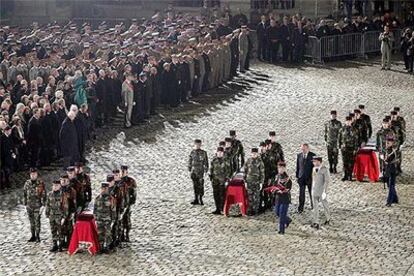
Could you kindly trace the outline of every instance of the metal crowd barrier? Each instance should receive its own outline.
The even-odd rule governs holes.
[[[329,36],[318,38],[315,36],[309,36],[308,39],[305,50],[305,57],[312,59],[312,61],[321,63],[327,60],[339,57],[353,57],[360,56],[364,57],[368,54],[373,53],[380,53],[381,47],[381,42],[379,39],[380,31],[367,31],[369,32]],[[400,40],[403,29],[395,29],[393,32],[394,38],[393,49],[397,51],[400,47]]]

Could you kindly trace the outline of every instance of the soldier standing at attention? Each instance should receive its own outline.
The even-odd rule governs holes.
[[[253,215],[257,214],[259,210],[260,198],[260,191],[264,181],[264,164],[260,157],[259,158],[258,148],[253,148],[251,151],[251,156],[244,165],[244,170],[245,176],[244,176],[247,183],[247,188],[249,204],[248,209],[248,215]]]
[[[338,155],[339,151],[338,147],[338,143],[339,133],[342,127],[341,121],[337,120],[337,112],[333,109],[331,112],[331,120],[325,123],[325,136],[324,134],[326,145],[327,145],[328,161],[329,159],[330,170],[329,168],[330,173],[337,173]]]
[[[269,186],[271,167],[268,151],[268,145],[270,145],[270,140],[266,138],[266,141],[260,143],[260,155],[262,160],[264,164],[264,180],[263,187],[261,193],[261,198],[260,207],[263,212],[271,207],[271,196],[263,190]]]
[[[62,219],[64,219],[62,205],[62,198],[63,200],[60,182],[59,180],[53,182],[52,191],[50,191],[47,197],[46,210],[45,209],[46,217],[49,218],[51,232],[52,236],[53,244],[50,250],[50,252],[62,251],[62,246],[63,238],[61,228]]]
[[[109,174],[106,178],[106,182],[109,184],[108,189],[111,205],[110,204],[111,214],[111,225],[112,241],[109,245],[108,249],[110,250],[114,249],[116,241],[118,240],[118,224],[119,212],[118,203],[119,191],[119,187],[115,185],[115,180],[113,175]]]
[[[128,175],[128,166],[122,164],[121,169],[121,180],[124,184],[127,190],[127,195],[128,199],[126,200],[127,204],[125,207],[126,208],[125,213],[125,214],[122,219],[123,223],[123,228],[125,231],[124,238],[125,236],[125,242],[130,242],[129,234],[132,227],[131,216],[131,207],[135,204],[137,196],[137,187],[136,180]]]
[[[104,181],[101,185],[101,193],[95,198],[94,213],[98,229],[98,236],[100,247],[100,253],[108,253],[108,247],[111,243],[112,234],[111,230],[112,218],[112,210],[111,201],[108,189],[110,184]]]
[[[370,116],[365,113],[365,106],[363,105],[359,105],[358,107],[360,111],[361,115],[360,115],[362,120],[364,121],[367,128],[367,135],[368,141],[372,136],[373,131],[372,129],[372,125],[371,121]]]
[[[83,210],[84,206],[84,192],[82,184],[78,181],[75,170],[75,167],[71,166],[67,168],[67,173],[69,181],[69,186],[75,190],[76,194],[76,212],[79,213]]]
[[[342,181],[346,181],[347,180],[352,181],[352,177],[355,157],[356,151],[358,147],[358,136],[352,124],[352,119],[349,115],[346,119],[346,122],[339,133],[339,146],[341,150],[343,160],[344,174]]]
[[[239,71],[243,73],[245,72],[246,68],[246,62],[247,62],[249,46],[247,26],[246,25],[242,25],[244,26],[241,26],[241,32],[239,35],[238,39],[239,43],[238,42],[239,48]]]
[[[38,172],[36,168],[30,168],[30,179],[25,182],[24,189],[24,204],[26,208],[29,219],[31,230],[31,237],[27,242],[40,242],[40,232],[41,228],[40,219],[42,206],[45,206],[46,200],[46,192],[44,182],[38,178]]]
[[[395,139],[396,138],[396,134],[394,132],[390,127],[390,123],[388,119],[384,118],[382,124],[382,128],[377,132],[376,137],[376,147],[378,152],[380,156],[385,154],[386,148],[386,142],[387,138],[391,138]],[[380,171],[384,173],[384,168],[385,168],[383,159],[379,158],[380,167]]]
[[[228,161],[224,157],[224,150],[222,147],[218,147],[217,150],[216,155],[211,162],[210,169],[210,178],[212,185],[214,198],[216,209],[213,213],[219,215],[223,210],[224,205],[225,189],[225,185],[226,179],[230,178],[230,165]]]
[[[398,154],[396,149],[394,146],[394,142],[395,142],[393,138],[387,138],[386,145],[386,149],[385,154],[380,157],[384,160],[385,170],[385,180],[387,184],[389,190],[387,200],[386,206],[391,207],[393,203],[397,204],[399,203],[398,196],[395,188],[396,182],[396,178],[398,174],[398,167],[397,169],[398,161]]]
[[[84,203],[84,207],[88,207],[86,206],[91,202],[92,198],[92,193],[90,176],[86,173],[84,171],[84,167],[83,163],[79,162],[78,161],[75,165],[75,170],[77,181],[81,184],[84,195],[83,194]]]
[[[363,120],[361,116],[361,112],[359,109],[355,109],[354,111],[355,117],[354,127],[357,131],[358,135],[358,147],[364,147],[368,140],[368,128],[365,121]]]
[[[62,195],[62,202],[63,218],[61,223],[63,240],[62,245],[63,248],[67,248],[72,234],[73,226],[74,214],[76,210],[76,190],[69,185],[69,179],[67,175],[62,175],[60,179]]]
[[[240,140],[236,139],[236,132],[235,130],[231,130],[229,133],[232,140],[231,142],[233,155],[233,171],[237,173],[244,164],[244,160],[245,156],[243,146]]]
[[[194,201],[190,204],[196,205],[200,204],[204,206],[202,198],[204,195],[204,174],[208,172],[208,159],[207,152],[201,149],[202,142],[199,138],[194,141],[194,148],[191,152],[189,157],[188,168],[193,184],[194,191],[195,197]]]
[[[270,131],[269,134],[270,143],[269,156],[269,160],[271,164],[271,171],[270,178],[274,178],[277,174],[277,164],[280,162],[284,162],[284,155],[282,147],[279,143],[276,142],[276,135],[275,131]]]
[[[117,211],[116,234],[116,240],[114,240],[114,245],[116,246],[120,245],[122,241],[124,241],[125,237],[124,236],[123,222],[123,218],[125,214],[126,207],[128,203],[127,201],[128,199],[127,192],[127,188],[125,184],[121,179],[120,169],[114,169],[112,172],[114,177],[115,185],[117,188],[117,196],[116,194],[117,202]]]

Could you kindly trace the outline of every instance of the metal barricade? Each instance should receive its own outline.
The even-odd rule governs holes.
[[[381,42],[379,39],[379,35],[382,33],[379,31],[368,31],[363,34],[363,40],[364,44],[363,48],[364,54],[375,53],[376,53],[380,52],[381,46]]]
[[[338,35],[322,37],[320,38],[321,48],[321,56],[322,60],[338,57],[345,56],[357,56],[363,54],[363,35],[360,33],[351,33],[353,34]]]
[[[315,62],[322,62],[321,57],[321,44],[319,39],[315,36],[309,36],[306,43],[305,48],[304,57],[306,58],[310,58]]]

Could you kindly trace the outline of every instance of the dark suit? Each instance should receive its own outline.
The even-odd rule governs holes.
[[[304,160],[304,154],[300,152],[297,156],[296,175],[300,189],[299,198],[299,204],[298,211],[303,211],[305,200],[305,191],[307,186],[311,203],[313,209],[312,194],[311,196],[312,184],[312,176],[313,164],[312,160],[315,154],[311,152],[309,152]]]
[[[258,54],[258,58],[263,60],[267,60],[267,39],[268,41],[267,34],[268,24],[265,22],[261,22],[257,25],[256,29],[257,35],[258,48],[257,52]]]

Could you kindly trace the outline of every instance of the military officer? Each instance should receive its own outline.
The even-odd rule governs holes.
[[[398,154],[397,149],[394,145],[395,140],[392,138],[387,138],[386,143],[386,148],[385,153],[380,157],[384,160],[385,170],[385,180],[387,184],[389,190],[387,199],[386,206],[390,207],[394,204],[398,204],[399,202],[397,193],[395,188],[396,182],[396,178],[398,174]]]
[[[63,248],[67,248],[70,240],[73,228],[74,216],[75,211],[76,213],[76,190],[69,185],[69,179],[67,174],[61,176],[60,181],[61,185],[62,197],[62,202],[63,218],[61,222],[62,236],[62,241],[63,239],[62,246]]]
[[[78,163],[75,163],[75,171],[77,180],[81,185],[84,193],[83,197],[84,201],[84,207],[88,207],[86,206],[91,202],[92,196],[91,181],[90,176],[86,173],[84,171],[84,164],[80,162],[76,162]]]
[[[337,120],[337,113],[334,109],[331,112],[331,120],[325,123],[325,134],[324,136],[327,147],[328,158],[330,167],[329,171],[331,172],[329,173],[337,173],[338,155],[339,150],[338,147],[338,143],[339,133],[342,127],[341,121]]]
[[[217,147],[216,155],[211,162],[210,169],[210,178],[212,185],[214,198],[216,209],[212,214],[220,214],[223,210],[224,205],[225,189],[225,184],[226,180],[230,177],[230,164],[224,157],[224,147]]]
[[[109,253],[108,247],[112,242],[112,233],[111,229],[112,221],[112,206],[113,202],[111,200],[109,192],[109,183],[103,182],[101,185],[101,193],[95,198],[94,213],[98,229],[98,236],[100,247],[100,253]]]
[[[402,153],[401,151],[404,143],[406,139],[406,135],[405,130],[402,125],[401,121],[398,120],[398,112],[393,110],[392,112],[391,110],[391,129],[396,133],[396,137],[395,146],[397,150],[397,158],[398,162],[397,165],[397,169],[399,173],[402,173],[401,165],[402,161]]]
[[[253,215],[257,214],[259,210],[260,198],[260,191],[264,181],[264,164],[260,157],[259,158],[258,148],[253,148],[251,151],[251,156],[244,165],[245,181],[246,179],[249,204],[248,209],[248,215]]]
[[[127,192],[127,196],[128,198],[126,201],[127,203],[125,207],[124,215],[122,219],[123,223],[123,228],[125,232],[120,234],[124,236],[124,241],[126,242],[130,242],[129,234],[132,226],[131,218],[132,206],[136,203],[137,193],[137,185],[136,180],[132,177],[128,175],[128,166],[122,164],[121,169],[121,180],[124,184],[126,188]]]
[[[53,182],[52,191],[50,191],[47,197],[46,210],[45,209],[46,217],[49,219],[52,237],[53,243],[52,247],[50,250],[50,252],[62,251],[62,244],[63,240],[62,231],[62,227],[61,223],[63,218],[64,220],[62,205],[62,200],[63,200],[60,182],[61,181],[57,180]]]
[[[355,156],[358,146],[358,137],[356,132],[352,125],[352,118],[349,116],[347,116],[345,125],[341,129],[339,133],[339,147],[341,150],[343,160],[344,172],[344,176],[341,181],[352,180],[353,169]]]
[[[41,227],[40,223],[41,211],[42,207],[45,206],[46,200],[46,192],[44,182],[38,178],[38,172],[36,168],[30,168],[30,179],[25,182],[24,187],[24,204],[26,208],[29,219],[31,230],[31,237],[27,242],[40,242],[40,233]]]
[[[368,140],[372,137],[372,133],[373,133],[371,120],[370,116],[365,113],[365,106],[363,105],[359,105],[358,107],[360,111],[361,115],[360,115],[362,120],[364,121],[367,128],[367,136]]]
[[[243,146],[241,142],[241,141],[236,138],[236,132],[235,130],[231,130],[229,133],[232,140],[231,142],[233,155],[233,171],[237,173],[244,164],[244,160],[245,156]]]
[[[395,140],[396,136],[395,132],[390,128],[390,120],[386,118],[384,118],[382,124],[382,128],[377,132],[376,137],[376,147],[378,152],[380,156],[384,154],[385,154],[386,148],[386,142],[387,138],[392,138]],[[381,172],[383,172],[385,167],[384,166],[384,160],[380,158],[379,157],[380,163],[380,168]]]
[[[201,149],[202,142],[199,138],[194,141],[194,148],[191,152],[189,158],[188,165],[188,169],[190,173],[191,178],[193,182],[193,185],[195,197],[194,201],[190,204],[196,205],[200,204],[203,205],[203,201],[202,199],[204,195],[204,174],[208,172],[208,159],[207,152]]]
[[[276,141],[276,132],[274,131],[270,131],[269,134],[269,138],[271,142],[270,144],[269,155],[269,159],[271,166],[271,170],[270,177],[273,178],[277,175],[277,164],[280,162],[284,162],[284,153],[281,145],[277,142]]]

